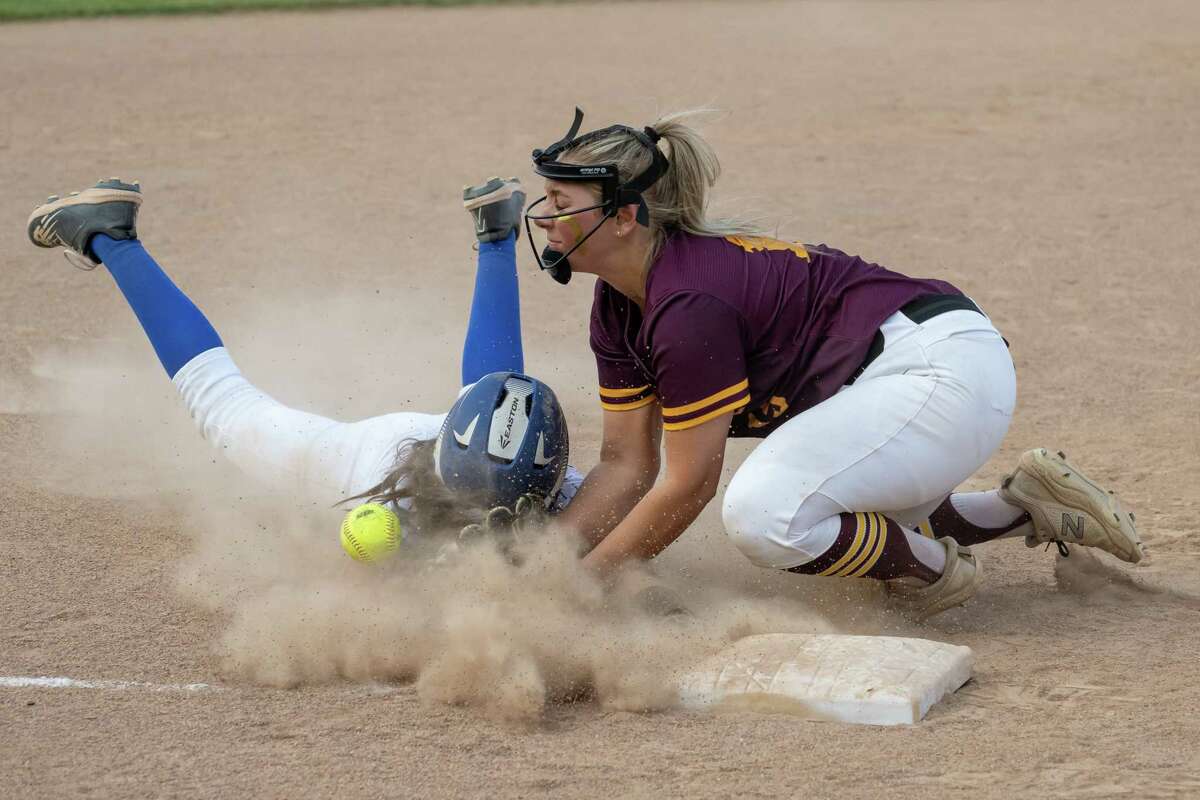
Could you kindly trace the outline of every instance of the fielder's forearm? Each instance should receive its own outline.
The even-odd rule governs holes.
[[[589,472],[571,503],[559,518],[560,523],[579,534],[589,551],[622,521],[645,495],[653,484],[656,476],[647,469],[619,461],[602,461]]]
[[[667,481],[654,486],[629,513],[584,559],[585,564],[602,573],[608,572],[621,564],[634,559],[646,560],[654,557],[678,538],[696,518],[714,495],[704,487],[693,487]]]

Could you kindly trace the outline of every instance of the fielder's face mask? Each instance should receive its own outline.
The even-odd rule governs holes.
[[[568,284],[572,273],[568,257],[599,229],[607,219],[615,216],[622,206],[638,204],[636,221],[643,226],[649,226],[649,212],[642,193],[654,184],[668,169],[668,161],[656,145],[661,136],[650,127],[638,130],[622,125],[616,125],[577,136],[584,113],[577,107],[573,123],[566,136],[544,149],[535,149],[532,154],[534,170],[537,174],[553,180],[597,183],[601,184],[601,202],[595,205],[546,215],[533,215],[534,209],[546,200],[545,196],[531,204],[525,214],[527,234],[538,265],[561,284]],[[648,169],[621,184],[617,164],[574,164],[556,160],[566,150],[606,137],[615,132],[627,133],[652,152],[653,160]],[[597,209],[604,212],[597,224],[564,254],[547,246],[539,255],[531,231],[533,221],[557,219]]]

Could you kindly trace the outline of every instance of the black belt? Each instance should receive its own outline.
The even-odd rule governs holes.
[[[928,295],[912,300],[898,310],[915,323],[920,324],[942,314],[958,310],[966,310],[984,314],[977,304],[964,295]],[[881,331],[876,332],[863,361],[847,381],[846,385],[852,384],[883,351],[885,344],[884,337]]]

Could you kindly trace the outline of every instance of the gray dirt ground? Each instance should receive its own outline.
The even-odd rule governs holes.
[[[912,2],[634,4],[455,10],[394,9],[273,15],[54,22],[0,27],[0,254],[0,674],[235,685],[232,691],[203,694],[0,688],[0,795],[11,798],[74,796],[689,796],[1162,798],[1200,796],[1198,498],[1200,373],[1196,245],[1200,195],[1200,7],[1195,2]],[[759,211],[790,238],[829,242],[906,272],[949,279],[976,297],[1011,341],[1020,377],[1019,409],[1007,443],[971,485],[991,486],[1025,447],[1063,447],[1135,507],[1153,561],[1129,572],[1136,586],[1106,580],[1056,581],[1054,556],[1007,541],[982,547],[987,583],[970,606],[911,629],[870,608],[853,628],[913,633],[975,648],[977,678],[915,728],[872,729],[764,716],[609,712],[590,702],[549,706],[539,724],[512,727],[463,708],[421,702],[412,684],[379,696],[345,682],[285,691],[230,682],[213,651],[226,622],[175,591],[176,564],[191,548],[176,502],[215,458],[190,428],[133,320],[104,273],[82,274],[25,242],[24,218],[40,198],[112,174],[143,180],[142,238],[213,319],[250,377],[290,403],[349,418],[403,408],[436,410],[457,388],[457,355],[471,278],[470,228],[455,196],[460,185],[497,172],[530,178],[528,150],[560,136],[575,103],[597,124],[651,121],[657,111],[712,103],[727,113],[707,129],[726,166],[718,197]],[[597,417],[585,329],[589,282],[562,288],[539,276],[521,250],[528,361],[567,401],[579,464],[595,460]],[[740,564],[711,511],[663,558],[668,568],[708,561],[776,587]],[[829,611],[829,588],[784,586]]]

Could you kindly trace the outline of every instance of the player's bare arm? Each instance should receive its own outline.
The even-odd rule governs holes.
[[[658,475],[660,466],[661,416],[656,403],[628,411],[603,411],[603,435],[599,462],[588,474],[574,499],[560,517],[561,524],[579,535],[589,550],[606,537],[651,489]]]
[[[715,495],[720,481],[728,429],[733,415],[731,411],[696,427],[665,434],[666,469],[662,479],[642,497],[628,514],[585,558],[586,563],[603,573],[632,559],[650,559],[670,545],[686,530]]]

